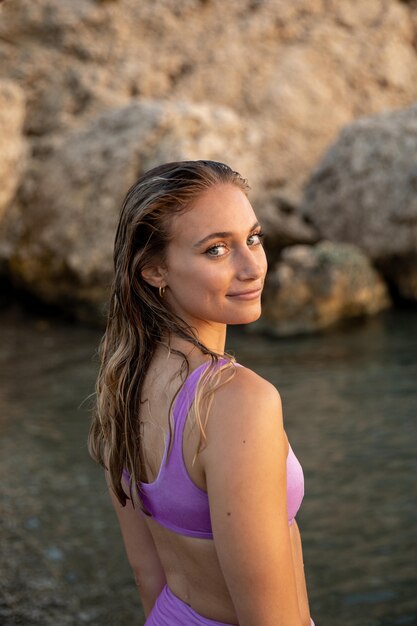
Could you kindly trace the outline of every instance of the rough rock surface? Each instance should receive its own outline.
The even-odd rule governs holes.
[[[14,196],[24,169],[26,157],[26,144],[23,134],[23,126],[25,115],[25,106],[24,95],[20,87],[15,83],[5,80],[0,80],[0,178],[1,182],[0,189],[0,221],[8,205]]]
[[[126,103],[133,97],[181,99],[225,105],[248,117],[264,138],[257,154],[257,164],[265,184],[271,188],[296,187],[307,177],[311,168],[342,126],[355,118],[389,108],[405,107],[417,98],[416,7],[394,0],[357,0],[341,2],[337,0],[298,0],[294,2],[247,0],[155,0],[151,2],[80,0],[14,0],[3,4],[0,28],[1,74],[19,82],[27,94],[28,108],[26,131],[33,138],[81,124],[104,109]]]
[[[361,251],[351,244],[340,244],[327,241],[323,241],[315,246],[291,246],[283,250],[281,260],[271,272],[263,296],[262,318],[248,329],[267,331],[278,336],[283,336],[318,331],[344,319],[374,314],[390,306],[391,302],[384,282]]]
[[[407,109],[379,115],[359,120],[345,128],[336,142],[328,151],[314,172],[306,188],[301,210],[303,217],[312,222],[322,237],[336,241],[352,242],[358,245],[384,274],[401,297],[417,301],[417,104]]]
[[[266,234],[265,241],[265,248],[267,253],[268,263],[271,268],[279,259],[281,252],[285,247],[298,244],[313,244],[319,241],[321,238],[316,228],[310,224],[308,219],[300,213],[299,209],[300,199],[293,195],[275,191],[262,195],[256,199],[256,203],[259,208],[258,212],[264,229]]]
[[[156,0],[152,2],[81,0],[12,0],[0,5],[0,77],[20,86],[27,100],[24,131],[31,153],[28,175],[0,228],[0,273],[11,272],[14,284],[20,284],[48,302],[89,303],[96,309],[108,287],[116,207],[131,181],[147,167],[168,158],[214,157],[229,163],[250,179],[254,207],[269,232],[266,244],[271,268],[279,259],[283,247],[298,244],[313,245],[324,236],[312,218],[295,210],[301,189],[318,159],[343,126],[356,118],[389,109],[408,106],[417,99],[417,3],[379,0],[340,2],[336,0],[298,0],[294,2],[251,0]],[[155,103],[164,113],[147,113],[123,121],[120,113],[139,106],[136,101]],[[401,293],[415,292],[412,261],[396,259],[408,277]],[[98,137],[113,132],[115,137]]]
[[[219,159],[226,151],[243,172],[251,168],[251,150],[245,150],[254,139],[237,116],[225,107],[141,100],[102,114],[84,130],[74,132],[55,145],[44,145],[42,158],[34,161],[19,194],[20,208],[15,208],[9,219],[7,239],[11,242],[8,261],[15,281],[47,302],[69,306],[82,316],[96,316],[107,296],[112,273],[112,253],[117,218],[121,202],[128,188],[142,173],[157,164],[171,160],[196,159],[203,155],[207,158]]]

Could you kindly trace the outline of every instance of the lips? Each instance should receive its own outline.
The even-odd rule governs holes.
[[[257,289],[248,289],[245,291],[237,291],[234,293],[229,293],[226,295],[230,298],[237,298],[240,300],[252,300],[259,297],[261,295],[262,291],[262,287],[258,287]]]
[[[232,297],[237,296],[246,296],[250,294],[256,294],[260,292],[262,288],[258,287],[258,289],[251,289],[248,291],[241,291],[234,293],[228,293],[227,295]]]

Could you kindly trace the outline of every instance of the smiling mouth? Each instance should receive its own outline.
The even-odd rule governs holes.
[[[231,294],[227,294],[228,297],[243,299],[247,300],[248,299],[254,299],[260,296],[261,292],[262,292],[262,288],[258,288],[258,289],[242,292],[235,293]]]

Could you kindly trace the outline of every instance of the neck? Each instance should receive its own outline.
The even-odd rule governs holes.
[[[198,339],[205,347],[219,355],[223,355],[225,348],[227,326],[224,324],[216,324],[205,329],[205,332],[197,332]],[[168,349],[181,351],[188,358],[192,365],[198,365],[206,358],[200,350],[188,341],[175,335],[171,334],[167,341],[163,341],[163,345]]]

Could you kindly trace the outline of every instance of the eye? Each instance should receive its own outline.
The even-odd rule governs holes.
[[[210,247],[206,252],[209,256],[217,257],[224,256],[224,254],[218,252],[221,250],[226,248],[226,244],[219,243],[214,246]]]
[[[262,243],[262,239],[264,236],[264,232],[260,231],[259,232],[251,234],[248,239],[249,240],[253,238],[258,238],[258,241],[251,245],[258,245]]]

